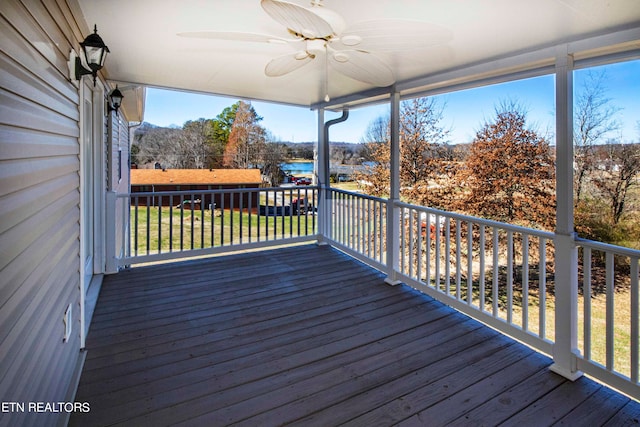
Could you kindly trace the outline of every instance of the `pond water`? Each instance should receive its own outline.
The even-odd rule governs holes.
[[[286,163],[282,165],[282,169],[285,173],[289,173],[294,176],[298,174],[313,174],[314,164],[311,160],[308,162],[298,162]]]

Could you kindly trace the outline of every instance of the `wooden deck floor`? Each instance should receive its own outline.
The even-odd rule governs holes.
[[[514,341],[405,286],[386,286],[380,273],[327,246],[306,245],[199,260],[136,268],[105,278],[87,342],[88,355],[75,401],[90,402],[91,412],[72,416],[70,426],[117,425],[266,426],[288,424],[307,426],[446,425],[549,425],[555,423],[584,426],[636,424],[640,418],[640,404],[585,378],[572,383],[547,370],[551,360]]]

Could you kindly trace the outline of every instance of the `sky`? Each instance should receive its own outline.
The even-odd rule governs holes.
[[[515,101],[527,111],[528,126],[553,139],[554,117],[554,76],[544,76],[524,80],[446,94],[437,97],[440,104],[444,106],[444,118],[440,125],[450,130],[449,143],[471,143],[476,131],[480,129],[485,121],[491,121],[495,116],[496,106],[505,101]],[[214,118],[227,107],[239,100],[234,98],[147,88],[144,121],[159,126],[181,126],[187,121],[202,118]],[[606,95],[610,100],[610,105],[618,109],[616,117],[622,124],[620,131],[611,137],[621,138],[625,142],[640,142],[640,60],[592,68],[592,72],[604,72],[606,77]],[[252,105],[259,116],[263,117],[261,123],[278,141],[308,142],[317,140],[317,112],[305,108],[286,106],[270,103],[253,101]],[[360,143],[369,124],[379,116],[389,114],[388,103],[350,110],[348,121],[333,126],[330,130],[330,141]],[[574,90],[578,91],[583,83],[587,70],[577,70],[574,75]],[[341,114],[325,112],[325,120],[329,120]]]

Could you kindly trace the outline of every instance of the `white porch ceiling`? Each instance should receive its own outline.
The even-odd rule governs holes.
[[[107,79],[122,83],[131,83],[305,106],[312,106],[322,102],[325,95],[322,61],[315,61],[282,77],[267,77],[264,72],[265,66],[272,58],[294,51],[287,45],[179,37],[177,33],[209,30],[257,33],[288,37],[286,30],[265,13],[257,0],[77,0],[89,28],[96,24],[100,35],[111,50],[106,67]],[[640,4],[637,0],[326,0],[323,5],[342,15],[348,27],[359,22],[387,19],[419,21],[440,26],[450,32],[451,40],[442,45],[399,52],[379,54],[391,67],[398,86],[407,89],[413,84],[424,85],[432,76],[445,75],[478,64],[500,67],[503,59],[517,56],[522,63],[541,60],[528,54],[558,45],[621,32],[625,34],[627,48],[640,50]],[[329,93],[333,99],[371,92],[376,87],[352,79],[329,69],[328,81]],[[289,0],[308,7],[308,0]]]

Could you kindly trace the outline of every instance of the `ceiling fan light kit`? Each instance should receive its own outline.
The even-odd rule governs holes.
[[[285,44],[294,48],[293,52],[277,57],[268,62],[265,67],[265,75],[272,77],[280,77],[292,72],[317,59],[322,58],[323,82],[326,95],[325,100],[329,99],[327,87],[329,68],[355,80],[375,86],[384,87],[394,84],[396,80],[393,70],[377,53],[393,54],[399,50],[409,50],[429,45],[444,43],[451,38],[446,29],[423,22],[392,20],[373,21],[356,23],[347,28],[345,21],[338,13],[324,6],[322,0],[312,0],[309,8],[284,0],[260,0],[261,7],[269,16],[284,27],[290,37],[237,32],[226,32],[204,31],[185,33],[179,33],[180,36],[260,43]]]

